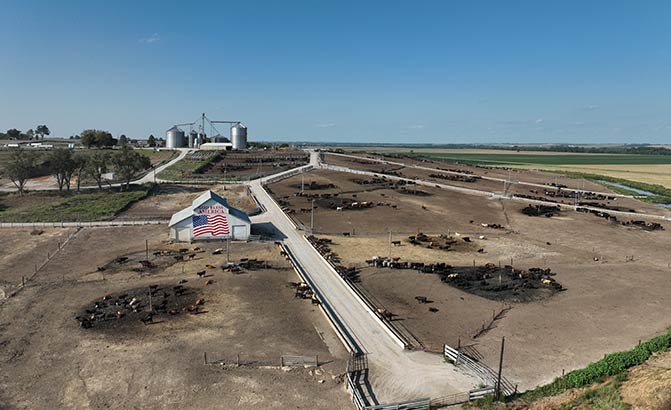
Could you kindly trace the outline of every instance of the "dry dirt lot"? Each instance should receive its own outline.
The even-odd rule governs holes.
[[[340,256],[343,265],[361,268],[361,285],[386,308],[399,316],[395,318],[431,349],[443,343],[469,345],[492,367],[497,361],[501,337],[506,336],[506,371],[507,377],[525,389],[549,381],[565,370],[581,367],[609,352],[623,350],[662,331],[671,326],[671,258],[668,253],[671,241],[668,231],[647,231],[640,228],[619,225],[593,215],[566,211],[552,218],[526,216],[520,212],[525,203],[497,200],[429,187],[417,187],[431,195],[421,197],[401,193],[386,186],[360,185],[350,181],[358,176],[321,170],[307,173],[303,179],[325,186],[332,184],[338,188],[306,190],[308,194],[339,193],[338,198],[351,198],[355,194],[358,201],[389,202],[395,205],[342,211],[316,206],[314,219],[317,235],[335,241],[331,248]],[[443,262],[456,266],[511,263],[520,270],[535,267],[549,268],[556,273],[555,278],[566,290],[540,302],[516,303],[486,332],[474,340],[473,335],[502,307],[501,302],[484,299],[442,283],[436,275],[407,270],[368,267],[365,261],[375,256],[387,256],[391,253],[402,261]],[[311,198],[294,196],[300,176],[270,185],[277,199],[285,201],[286,208],[296,210],[291,216],[309,227]],[[407,238],[419,231],[432,235],[447,234],[460,238],[469,235],[474,246],[448,251],[410,245]],[[481,223],[500,223],[504,229],[482,228]],[[434,303],[419,304],[414,296],[425,296]],[[389,246],[389,230],[393,240],[402,240],[401,246]],[[429,312],[428,307],[438,308],[438,312]]]
[[[150,196],[144,200],[135,203],[125,211],[117,215],[116,219],[134,220],[149,219],[170,219],[172,214],[186,207],[190,206],[192,201],[207,190],[212,190],[227,200],[230,205],[247,213],[252,212],[256,207],[254,200],[249,194],[245,185],[192,185],[160,184],[154,190]]]
[[[85,228],[16,296],[5,300],[0,306],[0,409],[64,408],[82,409],[237,408],[291,408],[348,409],[352,406],[339,377],[343,372],[345,353],[320,311],[308,301],[297,299],[287,283],[299,279],[272,243],[233,243],[230,256],[234,262],[244,257],[268,261],[272,268],[249,271],[240,274],[205,268],[206,263],[218,266],[226,261],[226,254],[211,255],[219,243],[201,245],[205,251],[189,261],[164,263],[162,268],[141,272],[131,270],[138,264],[130,263],[98,273],[96,267],[106,265],[118,256],[137,256],[145,253],[145,238],[150,238],[150,261],[168,256],[152,256],[155,249],[178,249],[185,245],[170,245],[162,240],[167,236],[165,227],[135,227],[131,228]],[[204,298],[204,314],[179,313],[146,325],[134,320],[114,329],[82,329],[74,316],[104,296],[152,285],[168,290],[184,278],[194,291],[182,297],[191,299]],[[204,364],[204,351],[211,362],[219,359],[232,360],[239,354],[241,361],[278,365],[281,355],[318,355],[323,364],[318,371],[305,368],[277,369],[249,365],[226,367]],[[206,277],[200,278],[193,272],[207,270]]]
[[[567,186],[563,190],[579,189],[602,193],[615,193],[602,185],[587,180],[571,178],[562,175],[544,171],[470,165],[466,164],[454,164],[424,159],[387,157],[370,155],[365,156],[369,158],[384,159],[409,165],[405,168],[394,164],[387,165],[377,162],[326,154],[324,156],[327,163],[361,170],[385,173],[412,179],[420,179],[450,185],[509,195],[528,195],[565,204],[575,204],[575,200],[571,198],[564,198],[547,195],[543,191],[557,192],[557,189],[549,185],[545,188],[527,185],[524,183],[541,184],[557,184]],[[582,199],[585,201],[618,210],[627,211],[633,210],[637,212],[661,215],[671,215],[671,211],[663,207],[629,198],[618,197],[617,199],[600,200]],[[481,179],[477,179],[473,182],[449,180],[434,176],[439,175],[448,175],[439,171],[448,170],[466,173],[475,177],[488,177],[501,179],[514,182],[504,186],[503,182]],[[415,165],[423,167],[436,169],[436,171],[414,168]]]

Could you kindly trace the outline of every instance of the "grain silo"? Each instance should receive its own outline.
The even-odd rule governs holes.
[[[240,123],[235,123],[231,128],[231,140],[234,150],[242,150],[247,149],[247,127]]]
[[[176,126],[174,126],[166,132],[166,148],[180,148],[184,146],[185,133],[180,129]]]

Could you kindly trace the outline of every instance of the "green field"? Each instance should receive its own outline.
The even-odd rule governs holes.
[[[671,164],[671,156],[653,155],[640,155],[632,154],[628,155],[592,154],[563,154],[559,155],[547,154],[500,154],[484,153],[480,154],[472,153],[418,153],[408,152],[404,155],[420,157],[444,161],[481,164],[504,165],[601,165],[605,164],[612,165],[636,165]]]
[[[115,190],[111,191],[78,193],[74,192],[60,194],[54,191],[35,191],[21,195],[14,193],[0,195],[0,222],[60,222],[93,221],[112,219],[118,213],[133,203],[146,197],[151,189],[150,185],[132,187],[129,191],[120,192]]]

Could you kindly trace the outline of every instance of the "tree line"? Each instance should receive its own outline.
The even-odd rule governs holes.
[[[89,177],[94,180],[101,191],[106,180],[104,175],[111,171],[115,172],[116,179],[122,182],[121,189],[128,189],[130,182],[151,167],[151,160],[146,156],[126,145],[120,149],[113,151],[105,151],[101,150],[89,155],[64,148],[58,148],[51,151],[46,155],[45,162],[50,174],[56,178],[59,191],[70,191],[73,179],[76,181],[76,190],[80,191],[82,179]],[[24,193],[26,183],[34,174],[37,166],[38,156],[36,152],[19,149],[12,152],[4,168],[5,173],[16,187],[20,194]]]
[[[86,148],[110,148],[118,145],[123,146],[137,141],[128,138],[125,134],[121,134],[118,139],[113,137],[111,133],[107,131],[94,129],[86,129],[79,135],[73,135],[68,138],[72,140],[79,140]],[[46,125],[39,125],[34,129],[23,132],[15,128],[10,129],[3,133],[0,132],[0,139],[19,140],[44,140],[44,136],[48,136],[52,133]],[[163,138],[156,139],[152,133],[147,140],[148,147],[158,147],[164,145]]]
[[[44,136],[48,136],[52,133],[46,125],[39,125],[34,129],[28,129],[25,133],[19,130],[14,128],[7,130],[4,134],[0,132],[0,139],[21,140],[29,140],[38,139],[44,140]]]

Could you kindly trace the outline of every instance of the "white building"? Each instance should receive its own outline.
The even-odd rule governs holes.
[[[173,214],[169,224],[170,238],[176,241],[218,240],[219,239],[248,240],[250,236],[251,222],[248,216],[243,212],[230,206],[225,199],[211,191],[207,191],[194,200],[191,206]]]

